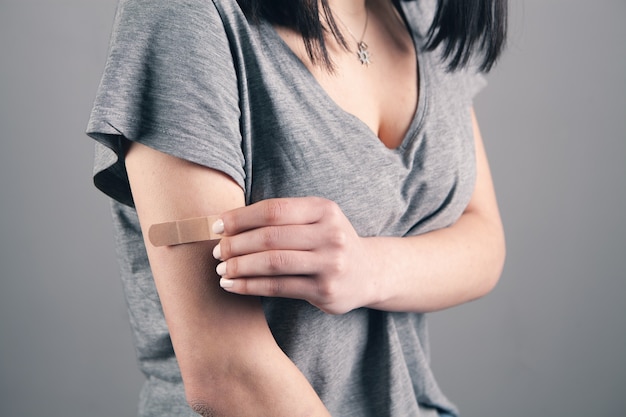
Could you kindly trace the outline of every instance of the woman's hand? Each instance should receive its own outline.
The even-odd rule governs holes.
[[[315,197],[271,199],[224,213],[214,226],[214,230],[224,234],[223,238],[212,254],[222,262],[216,269],[221,278],[220,285],[227,291],[239,294],[303,299],[327,313],[341,314],[373,302],[376,294],[374,282],[366,279],[372,276],[372,254],[368,251],[367,239],[359,237],[347,218],[334,202]]]

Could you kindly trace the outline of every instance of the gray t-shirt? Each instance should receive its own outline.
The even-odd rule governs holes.
[[[88,134],[97,140],[94,183],[112,197],[117,249],[140,366],[148,378],[141,395],[140,412],[142,416],[195,416],[186,405],[179,371],[149,266],[130,192],[122,155],[128,140],[137,141],[164,152],[225,172],[245,190],[247,204],[272,197],[319,196],[336,201],[361,236],[413,236],[452,225],[459,217],[470,200],[475,180],[475,161],[470,110],[473,95],[485,84],[481,76],[465,71],[448,73],[435,52],[424,51],[424,36],[433,16],[434,0],[401,2],[401,10],[413,34],[419,63],[419,102],[415,117],[399,149],[387,149],[364,123],[336,105],[268,23],[250,24],[234,0],[120,0],[112,36],[110,53],[89,123]],[[340,316],[327,315],[304,301],[266,298],[262,304],[276,341],[302,371],[335,417],[405,417],[431,414],[433,408],[454,413],[456,409],[441,392],[430,369],[427,332],[424,314],[392,313],[362,308]]]

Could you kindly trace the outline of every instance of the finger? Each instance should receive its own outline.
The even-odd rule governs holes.
[[[222,238],[220,242],[214,249],[213,253],[216,258],[222,260],[226,260],[233,257],[271,250],[294,250],[305,251],[312,250],[321,246],[327,238],[318,226],[310,225],[289,225],[287,226],[275,226],[263,227],[244,232],[236,235]]]
[[[308,300],[315,297],[317,291],[315,280],[309,277],[295,276],[283,276],[279,277],[262,277],[235,279],[222,278],[219,285],[225,290],[229,292],[244,295],[251,295],[269,297],[276,297],[297,299]]]
[[[268,276],[309,275],[314,275],[319,271],[322,263],[320,257],[312,252],[308,251],[272,250],[231,258],[219,264],[216,268],[216,272],[222,277],[233,278]]]
[[[234,235],[249,230],[265,226],[280,225],[287,225],[310,224],[317,222],[323,217],[329,206],[335,204],[327,200],[316,197],[303,197],[299,198],[281,198],[264,200],[248,206],[232,210],[222,214],[221,219],[225,235]]]
[[[325,291],[320,289],[319,284],[316,279],[311,277],[293,276],[283,276],[279,277],[263,277],[232,279],[222,278],[219,285],[226,291],[242,295],[249,295],[267,297],[275,297],[304,300],[323,311],[330,314],[342,314],[351,310],[356,307],[350,304],[342,303],[338,303],[331,291]]]

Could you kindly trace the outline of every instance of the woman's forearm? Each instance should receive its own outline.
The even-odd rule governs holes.
[[[368,307],[389,311],[415,311],[424,312],[438,310],[467,302],[487,294],[496,285],[501,273],[505,255],[504,237],[498,222],[491,222],[473,213],[465,213],[455,225],[419,236],[400,238],[366,238],[366,245],[372,253],[377,254],[372,259],[373,276],[380,277],[378,282],[373,283],[374,288],[372,292],[374,300]]]

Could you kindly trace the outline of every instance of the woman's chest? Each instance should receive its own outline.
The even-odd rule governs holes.
[[[258,54],[246,61],[241,71],[247,80],[241,92],[243,110],[241,123],[247,175],[246,191],[249,203],[268,198],[307,196],[313,195],[330,199],[338,203],[361,236],[384,235],[401,235],[422,231],[421,225],[434,228],[448,226],[462,213],[472,193],[475,175],[473,142],[469,103],[463,98],[461,79],[447,76],[435,76],[430,58],[425,55],[419,69],[419,98],[416,109],[411,109],[403,138],[396,148],[391,149],[382,142],[367,121],[337,103],[284,44],[272,43],[278,48],[269,56],[269,43],[259,45]],[[398,102],[395,106],[387,105],[389,111],[407,107]],[[276,40],[275,31],[260,39]]]
[[[337,202],[361,236],[408,234],[426,220],[443,214],[445,219],[440,227],[448,226],[451,219],[459,216],[469,200],[474,180],[474,159],[472,138],[459,126],[443,126],[438,122],[436,132],[425,114],[418,118],[401,147],[397,149],[387,149],[362,121],[343,111],[317,105],[314,98],[305,99],[299,95],[287,94],[278,98],[262,101],[252,113],[250,135],[246,142],[250,150],[247,162],[249,202],[278,197],[319,196]]]

